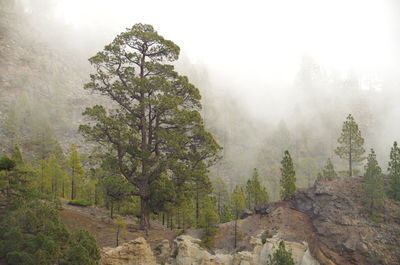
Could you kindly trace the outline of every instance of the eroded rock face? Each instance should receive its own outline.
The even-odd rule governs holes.
[[[182,265],[262,265],[267,264],[268,256],[272,254],[278,247],[280,240],[275,238],[267,239],[266,243],[262,244],[260,238],[251,237],[250,243],[254,246],[253,251],[243,251],[230,254],[218,253],[212,254],[200,246],[200,240],[183,234],[175,239],[175,249],[168,253],[170,249],[168,242],[164,240],[161,245],[161,248],[157,256],[159,263],[156,262],[156,258],[149,246],[144,238],[135,239],[116,248],[103,248],[101,251],[101,257],[100,265],[152,265],[159,264]],[[285,242],[287,249],[291,249],[296,265],[320,265],[311,256],[309,251],[307,245],[293,242]]]
[[[361,265],[364,264],[399,264],[400,256],[398,251],[398,247],[400,242],[398,235],[400,230],[399,222],[396,218],[396,214],[399,210],[399,205],[395,202],[388,200],[385,203],[385,210],[381,217],[382,221],[377,223],[371,220],[371,218],[366,214],[362,204],[361,196],[362,192],[362,178],[354,178],[352,179],[339,179],[332,181],[317,181],[314,186],[308,189],[297,192],[290,200],[292,208],[306,214],[311,220],[315,236],[313,247],[323,253],[332,263],[319,260],[324,264],[338,264],[342,265],[353,264]]]
[[[153,265],[157,264],[155,257],[152,251],[144,238],[141,237],[134,240],[128,242],[116,248],[103,248],[101,251],[101,256],[100,265]]]
[[[262,245],[260,238],[251,238],[250,242],[254,247],[253,251],[244,251],[231,254],[223,254],[219,253],[213,254],[210,253],[199,245],[200,240],[184,235],[179,237],[175,240],[176,246],[176,256],[173,264],[180,265],[185,265],[189,264],[196,265],[220,265],[224,264],[229,265],[256,265],[267,264],[268,257],[276,250],[279,244],[280,240],[276,238],[267,239],[266,243]],[[319,263],[311,256],[307,245],[293,242],[285,242],[287,249],[291,250],[296,265],[319,265]]]

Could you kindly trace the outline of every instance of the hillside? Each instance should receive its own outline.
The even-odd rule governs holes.
[[[9,145],[11,130],[15,131],[18,136],[12,140],[20,142],[30,158],[32,154],[28,142],[39,133],[41,128],[50,128],[56,138],[65,149],[69,147],[72,142],[76,142],[77,132],[77,127],[81,120],[81,113],[86,105],[90,102],[90,98],[83,88],[84,81],[87,77],[90,69],[85,56],[78,56],[79,52],[62,41],[68,37],[61,37],[52,41],[47,30],[52,21],[40,20],[28,14],[0,9],[0,99],[2,103],[0,107],[0,135],[5,136],[0,139],[0,151],[6,151]],[[10,128],[10,122],[5,119],[12,119],[14,128]]]
[[[237,249],[233,249],[233,240],[234,222],[227,223],[218,225],[218,232],[216,236],[216,243],[211,252],[227,257],[241,253],[252,253],[255,260],[262,252],[260,244],[261,240],[254,240],[261,237],[266,230],[273,236],[266,242],[276,242],[276,240],[283,240],[296,251],[300,251],[300,257],[308,248],[311,255],[321,264],[355,265],[380,264],[394,265],[399,263],[399,243],[400,219],[398,215],[400,211],[400,204],[391,200],[386,200],[385,213],[382,217],[382,222],[374,222],[366,215],[361,204],[360,197],[362,179],[340,179],[332,181],[320,181],[308,189],[300,190],[289,200],[267,204],[257,207],[257,211],[264,212],[252,215],[238,222],[241,238]],[[106,216],[106,212],[92,208],[81,208],[67,205],[61,213],[62,220],[72,229],[82,227],[87,229],[93,233],[101,246],[113,247],[113,226]],[[127,241],[143,236],[148,241],[153,252],[157,253],[157,249],[164,239],[168,239],[172,243],[177,233],[164,228],[159,225],[146,236],[144,232],[136,229],[131,219],[128,223]],[[189,237],[176,242],[171,248],[177,248],[181,244],[187,244],[187,248],[197,248],[189,255],[192,260],[199,262],[197,252],[208,252],[202,248],[194,247],[198,244],[193,238],[199,237],[201,231],[192,229],[185,232]],[[175,253],[173,249],[170,254]]]
[[[332,181],[319,181],[309,189],[300,190],[288,200],[259,206],[256,210],[265,213],[253,215],[239,222],[239,230],[244,234],[244,239],[241,243],[241,249],[248,249],[250,237],[259,237],[267,229],[273,236],[287,241],[300,243],[307,242],[314,257],[322,264],[400,264],[399,246],[400,218],[399,219],[400,203],[386,199],[385,204],[385,214],[381,216],[382,221],[374,222],[365,213],[361,203],[361,187],[362,181],[359,177],[354,179],[339,179]],[[226,248],[232,251],[233,241],[233,223],[221,224],[217,238],[216,248]]]

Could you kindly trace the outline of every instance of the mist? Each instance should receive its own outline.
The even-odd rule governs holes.
[[[161,35],[179,45],[181,49],[180,59],[176,64],[176,69],[187,76],[202,91],[203,113],[207,125],[224,148],[222,160],[212,170],[212,176],[221,176],[231,184],[242,183],[248,178],[253,168],[259,168],[265,184],[270,184],[269,191],[277,198],[273,187],[279,180],[279,163],[284,150],[289,149],[294,155],[301,181],[300,186],[309,186],[327,159],[332,157],[338,170],[345,170],[344,162],[337,158],[334,152],[343,121],[349,113],[353,114],[366,140],[366,149],[372,148],[376,150],[382,168],[386,170],[390,147],[400,136],[400,126],[398,122],[400,107],[398,103],[400,80],[400,5],[395,1],[381,1],[377,0],[327,1],[310,0],[300,1],[203,1],[199,2],[181,1],[131,1],[127,0],[107,1],[89,0],[85,1],[69,0],[20,0],[16,7],[32,21],[32,27],[36,29],[36,39],[45,43],[52,49],[71,54],[76,64],[81,66],[81,86],[72,87],[72,91],[80,91],[91,70],[87,60],[111,41],[119,33],[136,23],[152,24]]]

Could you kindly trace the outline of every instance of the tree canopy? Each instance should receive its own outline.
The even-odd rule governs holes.
[[[280,182],[281,186],[281,199],[285,199],[293,195],[296,190],[296,183],[295,172],[293,162],[290,154],[288,150],[286,150],[284,154],[284,156],[281,162],[281,178]]]
[[[189,82],[188,78],[177,73],[172,65],[167,63],[178,59],[180,48],[171,41],[165,39],[157,33],[151,25],[137,24],[119,35],[108,45],[89,60],[96,72],[90,76],[91,81],[85,85],[86,89],[105,95],[114,102],[113,108],[97,105],[87,108],[83,114],[91,120],[88,124],[80,125],[80,130],[87,139],[92,140],[106,147],[107,155],[114,158],[117,162],[121,174],[138,189],[135,194],[141,198],[141,226],[144,230],[150,226],[149,217],[151,201],[155,199],[150,187],[166,172],[169,178],[178,186],[185,184],[193,177],[192,171],[207,167],[208,163],[215,161],[220,147],[209,132],[205,130],[202,118],[199,112],[201,108],[199,90]]]
[[[353,169],[354,163],[362,162],[365,158],[364,156],[365,150],[363,146],[364,144],[364,140],[358,127],[358,125],[355,121],[353,115],[349,114],[346,119],[346,120],[343,124],[341,135],[338,139],[339,146],[335,150],[335,152],[340,158],[348,160],[349,166],[349,177],[352,177],[354,168]]]

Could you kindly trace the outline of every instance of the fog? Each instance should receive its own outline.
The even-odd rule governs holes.
[[[253,167],[259,167],[265,177],[276,181],[276,162],[284,147],[293,149],[300,164],[302,158],[313,157],[318,171],[327,157],[334,157],[333,152],[341,125],[348,113],[353,113],[366,139],[366,148],[375,147],[384,170],[391,144],[400,138],[399,114],[400,62],[400,6],[396,0],[347,0],[325,1],[318,0],[248,1],[180,1],[84,0],[20,0],[23,12],[35,18],[43,34],[41,38],[46,39],[60,49],[66,48],[74,50],[84,61],[111,41],[115,35],[136,23],[151,23],[159,33],[179,45],[182,51],[181,58],[177,63],[177,69],[188,76],[202,90],[205,120],[225,149],[225,158],[214,172],[239,183]],[[284,130],[289,130],[292,144],[283,139],[283,144],[277,149],[271,149],[269,143],[276,142]],[[265,154],[264,150],[276,151],[274,160]],[[317,152],[310,146],[320,146]],[[341,162],[337,160],[337,167],[341,168]]]

